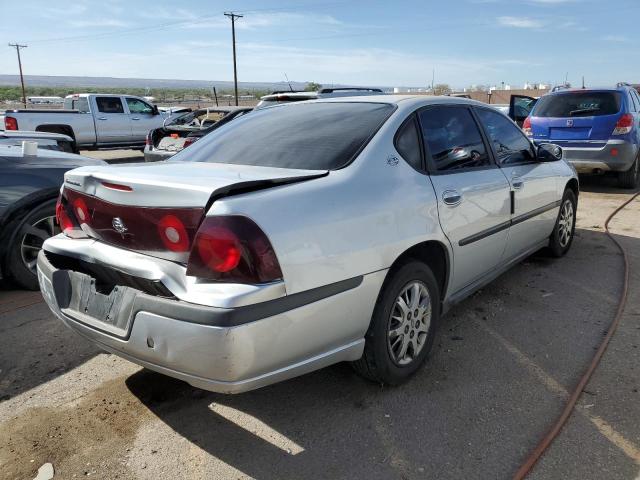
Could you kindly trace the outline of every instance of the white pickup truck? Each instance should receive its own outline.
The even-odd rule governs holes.
[[[0,125],[5,130],[24,130],[59,133],[73,137],[75,150],[120,147],[144,148],[147,133],[151,130],[161,127],[169,114],[159,112],[157,107],[136,96],[112,94],[74,94],[65,97],[63,109],[25,109],[7,110],[4,114],[4,120]]]

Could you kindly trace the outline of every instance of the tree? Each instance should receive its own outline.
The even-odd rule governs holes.
[[[444,95],[449,94],[453,91],[452,90],[448,84],[436,84],[433,88],[433,94],[436,95]]]
[[[305,91],[319,91],[321,88],[322,90],[322,85],[318,83],[314,82],[308,82],[305,88]]]

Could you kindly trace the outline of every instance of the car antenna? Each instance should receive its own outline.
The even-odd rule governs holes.
[[[582,75],[582,89],[585,89],[584,75],[583,77]]]
[[[289,80],[287,75],[285,71],[284,75],[289,86],[291,92],[293,92],[294,91]]]

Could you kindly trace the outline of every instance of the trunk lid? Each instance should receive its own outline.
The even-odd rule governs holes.
[[[329,171],[309,170],[211,163],[181,162],[161,162],[145,164],[130,164],[114,166],[86,167],[73,170],[65,173],[65,187],[117,204],[133,206],[156,207],[206,207],[211,197],[223,195],[235,190],[244,190],[288,183],[326,175]],[[121,185],[131,189],[124,191],[104,184]]]
[[[85,235],[113,245],[170,260],[186,263],[193,240],[210,204],[217,198],[234,193],[242,193],[324,176],[328,171],[290,169],[209,163],[164,162],[160,163],[120,165],[116,167],[85,167],[66,172],[63,195],[67,211],[72,214]]]

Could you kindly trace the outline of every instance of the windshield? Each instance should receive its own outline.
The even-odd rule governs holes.
[[[607,92],[580,91],[544,96],[539,100],[532,114],[537,117],[569,117],[610,115],[618,113],[621,107],[621,95],[617,92]]]
[[[228,124],[208,135],[188,149],[184,150],[172,159],[178,161],[206,162],[317,170],[333,170],[347,165],[394,110],[393,105],[376,103],[340,103],[293,104],[254,112]]]

